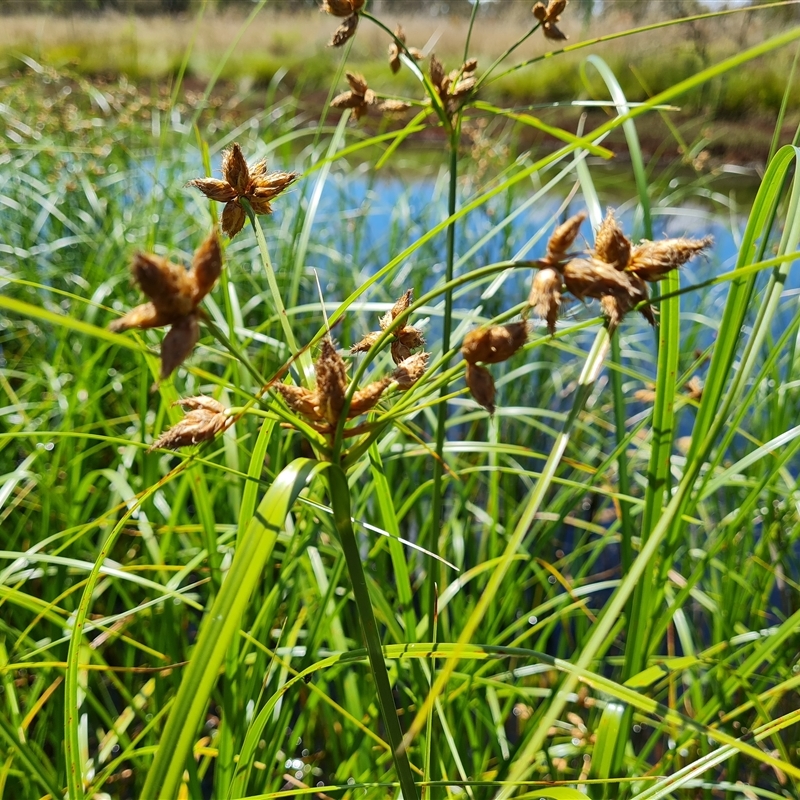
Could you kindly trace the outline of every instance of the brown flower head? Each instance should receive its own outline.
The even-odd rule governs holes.
[[[459,110],[472,92],[477,82],[475,72],[477,68],[477,59],[470,59],[464,62],[461,67],[445,75],[443,66],[433,53],[430,62],[430,78],[438,94],[447,113],[451,117]]]
[[[315,364],[316,376],[316,388],[312,390],[301,387],[277,383],[274,388],[283,398],[291,409],[307,418],[322,432],[329,434],[341,418],[348,386],[345,363],[328,337],[322,340],[321,353]],[[375,406],[388,386],[396,380],[393,376],[384,378],[369,384],[364,388],[354,393],[347,413],[347,420],[363,414]]]
[[[495,410],[494,400],[495,398],[495,386],[493,378],[490,372],[485,368],[476,364],[467,363],[465,376],[467,385],[474,399],[492,415]]]
[[[424,345],[424,339],[420,330],[411,326],[405,325],[394,330],[391,342],[391,354],[395,364],[399,364],[409,358],[413,350]],[[351,347],[351,353],[366,352],[375,344],[382,332],[387,330],[398,316],[407,310],[412,300],[413,290],[407,290],[396,302],[393,306],[379,321],[380,331],[367,334],[364,338]]]
[[[331,106],[337,108],[347,108],[352,109],[354,118],[358,120],[367,113],[369,106],[375,104],[377,100],[374,92],[369,89],[365,79],[359,74],[347,72],[346,76],[350,87],[350,91],[337,95],[331,102]]]
[[[389,65],[393,73],[397,73],[401,66],[400,55],[402,51],[394,39],[390,44],[388,50]],[[403,28],[398,24],[394,32],[395,38],[405,46],[406,38]],[[406,50],[415,60],[419,60],[423,58],[422,52],[416,48],[411,47],[407,47]]]
[[[632,249],[626,269],[631,272],[650,282],[658,281],[673,269],[681,267],[695,255],[701,253],[713,244],[713,237],[706,237],[700,240],[684,238],[670,239],[654,242],[644,240]]]
[[[547,323],[547,328],[551,335],[555,333],[556,325],[562,301],[562,276],[556,269],[549,267],[538,270],[532,282],[530,294],[528,300],[528,305],[534,309],[539,317]]]
[[[504,325],[477,329],[470,332],[464,337],[461,350],[463,356],[470,365],[479,362],[488,364],[499,363],[507,360],[523,346],[527,339],[529,329],[526,320]]]
[[[231,238],[243,228],[246,218],[246,214],[240,203],[241,198],[247,199],[255,214],[271,214],[272,210],[270,201],[292,184],[298,177],[297,173],[275,172],[271,173],[267,172],[267,162],[262,160],[249,168],[238,143],[234,143],[223,152],[222,165],[223,180],[208,178],[200,178],[189,181],[187,185],[197,187],[210,199],[225,203],[221,219],[222,230]]]
[[[323,0],[320,10],[324,13],[339,17],[347,17],[360,11],[364,5],[365,0]]]
[[[563,269],[564,281],[568,289],[577,299],[582,300],[588,297],[600,299],[607,294],[631,294],[635,291],[628,274],[601,260],[594,258],[587,259],[573,259],[566,264]]]
[[[429,360],[430,354],[426,352],[420,352],[400,362],[393,374],[392,379],[401,391],[406,391],[418,382],[425,372]]]
[[[194,254],[190,271],[157,255],[140,253],[135,254],[131,267],[134,279],[150,301],[137,307],[109,325],[110,331],[121,332],[132,328],[145,329],[172,325],[171,329],[162,342],[160,379],[168,377],[190,354],[199,338],[199,304],[210,291],[220,274],[222,266],[221,252],[215,228]]]
[[[557,263],[564,260],[570,247],[573,245],[578,235],[581,225],[587,216],[585,212],[580,212],[568,219],[556,228],[548,240],[546,261],[553,263]]]
[[[623,269],[627,266],[631,251],[631,243],[617,223],[612,210],[608,208],[607,213],[596,234],[594,252],[595,258],[613,266],[618,269]]]
[[[328,46],[339,47],[346,43],[355,34],[359,19],[359,11],[363,8],[365,0],[323,0],[320,10],[333,16],[345,18],[335,32]]]
[[[218,433],[224,430],[232,424],[234,418],[228,415],[228,410],[220,403],[212,398],[203,396],[197,396],[178,400],[174,405],[178,405],[188,410],[183,419],[160,436],[149,448],[148,452],[161,448],[174,450],[184,446],[195,444],[213,439]]]
[[[534,15],[541,23],[543,32],[546,38],[557,40],[566,40],[568,37],[558,28],[556,24],[560,19],[560,15],[566,7],[568,0],[549,0],[546,7],[543,2],[538,2],[533,6],[532,11]]]

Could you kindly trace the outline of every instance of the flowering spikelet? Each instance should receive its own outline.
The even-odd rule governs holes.
[[[347,17],[361,10],[364,4],[365,0],[323,0],[320,10],[324,13],[339,17]]]
[[[534,15],[541,23],[543,32],[546,38],[557,40],[565,40],[568,38],[556,25],[560,18],[560,15],[566,7],[568,0],[549,0],[547,7],[542,2],[538,2],[533,6],[532,11]]]
[[[386,388],[391,384],[393,379],[390,377],[385,377],[377,381],[371,383],[361,390],[355,392],[352,398],[348,413],[348,417],[354,417],[365,413],[370,410],[376,405]]]
[[[199,338],[199,303],[212,289],[221,272],[222,260],[218,237],[215,228],[194,254],[192,268],[188,270],[157,255],[140,253],[135,254],[131,267],[133,277],[150,301],[135,308],[109,325],[110,330],[120,332],[134,328],[143,329],[172,325],[171,329],[162,342],[160,379],[168,377],[190,354]]]
[[[430,78],[437,92],[448,115],[452,117],[463,104],[476,85],[477,80],[475,73],[478,63],[476,59],[470,59],[464,62],[459,69],[451,71],[449,75],[445,75],[443,66],[433,53],[430,62]]]
[[[462,344],[461,352],[466,361],[471,364],[481,362],[489,364],[502,362],[508,359],[523,346],[527,339],[528,331],[528,324],[525,320],[505,325],[473,330],[466,335]]]
[[[227,428],[233,421],[233,417],[228,415],[228,410],[220,403],[212,398],[204,396],[197,396],[177,400],[173,405],[178,405],[188,410],[183,419],[160,436],[149,448],[148,453],[158,448],[175,449],[213,439],[217,434]]]
[[[327,336],[322,341],[321,353],[315,365],[317,382],[318,406],[319,415],[332,425],[336,425],[341,415],[347,388],[346,368],[344,362]]]
[[[573,259],[566,264],[563,269],[564,281],[569,291],[577,298],[583,301],[586,297],[599,298],[609,293],[620,294],[634,294],[634,288],[627,274],[604,261],[594,258],[587,259]]]
[[[350,91],[338,95],[331,101],[331,106],[337,108],[349,108],[353,110],[353,116],[357,120],[367,113],[369,106],[375,104],[377,99],[373,91],[369,89],[364,77],[356,73],[347,72],[346,75],[350,87]]]
[[[344,19],[334,33],[328,45],[331,47],[340,47],[346,43],[355,33],[358,25],[359,15],[354,13]]]
[[[585,212],[580,212],[574,215],[557,227],[548,240],[546,260],[552,263],[556,263],[562,261],[566,256],[568,251],[577,237],[581,225],[587,216]]]
[[[300,386],[277,383],[274,387],[281,395],[291,409],[310,419],[318,420],[320,417],[317,410],[318,404],[318,396],[316,392]]]
[[[619,269],[624,269],[628,262],[631,251],[631,243],[617,223],[612,210],[608,209],[607,214],[597,231],[594,250],[594,256],[598,259]]]
[[[389,65],[393,73],[397,73],[401,66],[400,55],[402,51],[398,45],[397,40],[405,46],[406,40],[405,32],[402,27],[398,24],[394,32],[397,41],[393,40],[390,44],[388,50]],[[416,48],[410,47],[405,50],[416,60],[420,60],[423,56],[422,52]]]
[[[249,168],[238,143],[234,143],[223,152],[222,165],[223,180],[208,178],[200,178],[189,181],[187,185],[198,188],[210,199],[225,203],[221,218],[221,228],[231,239],[243,228],[246,218],[246,214],[240,203],[241,198],[247,199],[255,214],[272,214],[271,201],[297,179],[297,173],[275,172],[271,173],[267,172],[267,162],[262,160]]]
[[[495,412],[494,398],[495,400],[495,386],[493,378],[490,372],[485,368],[476,364],[467,363],[465,376],[467,385],[473,398],[491,414]]]
[[[401,391],[406,391],[419,381],[426,369],[429,360],[430,354],[425,352],[420,352],[400,362],[393,374],[392,379]]]
[[[632,249],[626,269],[631,272],[650,282],[658,281],[671,270],[682,266],[695,255],[707,249],[713,242],[713,237],[706,237],[700,240],[696,240],[685,238],[669,239],[655,242],[644,240]]]
[[[538,270],[534,277],[528,301],[528,305],[534,309],[539,317],[547,323],[547,328],[551,335],[555,333],[556,324],[562,302],[562,277],[556,269],[549,267]]]
[[[413,290],[407,290],[383,316],[379,322],[380,332],[372,332],[368,334],[361,340],[351,347],[351,353],[365,352],[369,350],[380,337],[382,332],[387,330],[398,316],[406,311],[410,305],[412,300]],[[406,326],[393,330],[393,337],[391,345],[391,354],[395,364],[399,364],[409,358],[413,350],[424,345],[424,339],[420,330],[411,326]]]

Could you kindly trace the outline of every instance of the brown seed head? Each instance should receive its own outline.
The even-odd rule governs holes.
[[[359,11],[364,6],[364,0],[323,0],[322,6],[320,10],[325,13],[340,17],[346,17]]]
[[[246,214],[243,208],[239,204],[237,200],[225,204],[222,212],[220,224],[223,231],[229,238],[233,238],[237,233],[241,231],[246,220]]]
[[[243,195],[247,192],[250,176],[248,166],[238,143],[234,143],[223,152],[222,163],[222,169],[223,177],[234,190],[236,194]]]
[[[161,347],[161,362],[160,379],[164,380],[190,355],[199,338],[199,322],[196,314],[192,313],[173,324],[170,330],[163,339]]]
[[[208,197],[213,200],[220,202],[227,202],[236,197],[236,190],[225,180],[221,180],[210,178],[202,178],[189,181],[186,185],[198,188]]]
[[[371,332],[364,337],[358,342],[351,347],[351,353],[367,352],[381,336],[381,332]]]
[[[294,411],[313,421],[320,421],[321,417],[318,409],[319,399],[316,391],[312,391],[300,386],[277,383],[273,387],[283,398],[289,407]]]
[[[344,362],[334,347],[331,341],[326,337],[322,341],[321,353],[315,365],[317,381],[318,407],[318,413],[332,425],[337,425],[344,403],[347,386],[346,368]]]
[[[392,383],[392,377],[386,377],[370,384],[363,389],[355,392],[352,398],[348,413],[348,418],[355,417],[365,413],[370,410],[376,405],[386,388]]]
[[[194,285],[189,273],[184,267],[172,263],[161,257],[152,254],[136,253],[131,266],[132,275],[142,291],[151,301],[161,314],[171,322],[191,312],[194,307]]]
[[[222,258],[219,240],[216,229],[213,229],[209,235],[194,253],[192,268],[189,274],[193,284],[193,301],[195,306],[210,292],[221,273],[222,265]]]
[[[406,391],[412,387],[421,378],[425,371],[429,360],[430,354],[425,352],[421,352],[407,358],[399,363],[392,376],[392,378],[400,390]]]
[[[635,295],[635,290],[626,272],[619,271],[604,261],[591,258],[589,259],[573,259],[566,264],[563,269],[564,281],[569,291],[577,298],[582,300],[587,297],[600,298],[604,295],[614,293]]]
[[[368,85],[365,79],[362,75],[356,73],[346,72],[346,77],[353,93],[364,96],[368,89]]]
[[[545,21],[542,25],[542,29],[545,37],[552,40],[559,41],[567,40],[569,37],[560,30],[554,22]]]
[[[475,364],[467,363],[465,376],[467,385],[474,399],[492,415],[495,410],[494,400],[495,398],[495,386],[493,378],[490,372],[485,368]]]
[[[431,54],[430,61],[430,77],[434,86],[440,94],[443,92],[443,88],[445,77],[444,68],[440,61],[436,58],[435,54]]]
[[[253,198],[260,198],[266,200],[271,200],[295,182],[299,176],[298,173],[274,172],[274,173],[254,175],[252,179],[252,183],[249,191]]]
[[[228,416],[227,410],[222,404],[210,397],[199,396],[178,400],[177,404],[189,410],[181,421],[163,434],[148,449],[148,453],[159,448],[174,449],[212,439],[220,432],[230,425],[234,418]]]
[[[392,114],[396,114],[404,112],[411,108],[410,104],[403,101],[391,99],[388,99],[381,102],[378,106],[378,110],[383,113]]]
[[[461,350],[463,356],[468,363],[473,364],[478,362],[489,363],[497,363],[505,361],[521,348],[527,340],[528,330],[528,322],[521,321],[505,325],[482,328],[471,331],[465,336]]]
[[[352,14],[345,19],[336,30],[328,46],[335,47],[339,47],[343,45],[355,34],[359,19],[358,14]]]
[[[148,329],[156,327],[161,327],[165,325],[170,324],[171,320],[170,316],[159,311],[153,303],[145,303],[134,308],[121,317],[111,322],[108,326],[109,330],[116,332],[122,332],[133,328],[140,329]]]
[[[538,271],[534,277],[528,301],[529,306],[533,307],[540,318],[546,322],[548,330],[552,336],[555,332],[556,324],[562,302],[562,277],[554,268],[545,268]]]
[[[700,240],[684,238],[670,239],[654,242],[645,240],[633,248],[627,269],[645,280],[653,282],[658,281],[671,270],[680,267],[697,254],[702,252],[713,244],[713,237],[706,237]]]
[[[594,250],[594,256],[598,259],[607,263],[620,270],[625,268],[629,260],[631,249],[631,243],[617,223],[612,210],[608,209],[606,216],[597,232]]]
[[[568,251],[575,241],[578,235],[581,225],[587,216],[585,212],[581,212],[571,217],[555,229],[548,242],[547,249],[547,256],[550,261],[554,262],[558,262],[564,259]]]
[[[424,345],[424,339],[421,331],[411,326],[406,326],[395,332],[395,335],[402,344],[411,349],[415,349]]]
[[[398,316],[408,309],[411,304],[413,296],[413,290],[409,289],[398,299],[392,307],[380,320],[379,324],[382,331],[386,330]]]

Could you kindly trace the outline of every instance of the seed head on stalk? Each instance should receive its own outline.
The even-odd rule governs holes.
[[[494,411],[495,384],[491,373],[476,362],[491,364],[506,361],[524,345],[527,340],[529,329],[527,321],[523,320],[505,325],[480,328],[472,331],[466,335],[462,344],[461,352],[467,364],[466,373],[467,384],[474,399],[493,415]]]
[[[359,13],[363,7],[365,0],[323,0],[320,10],[325,13],[338,17],[343,17],[344,19],[330,41],[328,46],[339,47],[346,43],[355,33],[359,19]]]
[[[363,116],[367,114],[371,106],[376,106],[379,111],[387,113],[401,112],[407,110],[410,106],[402,101],[394,100],[386,100],[379,103],[376,95],[369,87],[364,77],[356,73],[347,72],[346,76],[351,89],[336,96],[331,102],[331,107],[345,109],[352,109],[354,118],[358,120]]]
[[[397,43],[394,39],[390,44],[388,50],[389,64],[393,73],[397,73],[401,66],[401,62],[400,58],[401,50]],[[398,24],[394,32],[395,37],[405,46],[406,38],[403,28]],[[406,50],[415,60],[419,60],[423,58],[423,52],[413,47],[407,47]]]
[[[200,302],[211,290],[221,272],[222,260],[217,232],[215,228],[195,252],[191,269],[187,269],[155,254],[135,253],[131,267],[133,278],[150,301],[136,307],[109,325],[110,330],[120,332],[134,328],[143,329],[172,326],[162,342],[160,379],[165,379],[189,356],[199,338]]]
[[[223,152],[222,165],[223,180],[211,178],[200,178],[189,181],[187,185],[198,188],[210,199],[225,203],[221,218],[221,228],[231,239],[243,228],[246,218],[246,212],[239,202],[242,197],[250,203],[255,214],[272,214],[271,201],[298,179],[298,174],[293,172],[268,172],[266,160],[261,160],[249,168],[238,143],[234,143]]]
[[[181,447],[211,440],[219,433],[229,427],[234,421],[234,417],[228,415],[228,410],[220,403],[212,398],[205,396],[196,396],[177,400],[173,405],[178,405],[188,410],[182,420],[165,432],[148,448],[148,452],[161,448],[176,450]]]
[[[431,81],[449,117],[453,117],[472,93],[477,81],[475,73],[478,65],[477,59],[470,59],[464,62],[461,67],[445,75],[443,64],[431,53],[430,66],[430,75]]]
[[[357,343],[351,347],[351,353],[368,352],[380,337],[382,332],[387,330],[398,316],[407,310],[412,300],[413,290],[407,290],[384,315],[379,321],[380,331],[372,332],[368,334]],[[391,346],[391,353],[394,363],[398,365],[410,357],[412,351],[424,345],[424,339],[420,330],[411,326],[405,325],[393,331]]]
[[[320,433],[331,435],[342,416],[349,384],[345,363],[327,335],[322,341],[321,352],[315,364],[316,378],[316,387],[312,389],[278,383],[274,387],[291,409],[306,418]],[[369,384],[353,394],[345,416],[348,420],[366,413],[375,407],[387,389],[394,384],[401,392],[410,389],[424,374],[428,358],[428,353],[419,353],[401,362],[393,373]],[[345,429],[345,435],[354,435],[353,430]]]
[[[566,40],[568,37],[558,28],[556,24],[560,19],[560,15],[566,7],[568,0],[549,0],[546,7],[543,2],[538,2],[533,6],[532,11],[534,15],[541,23],[543,32],[546,38],[554,40]]]

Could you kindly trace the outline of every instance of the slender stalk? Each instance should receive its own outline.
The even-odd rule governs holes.
[[[283,333],[292,355],[297,357],[301,366],[301,372],[307,382],[313,373],[313,369],[310,355],[306,349],[300,352],[291,327],[280,293],[264,234],[257,217],[248,201],[244,198],[240,198],[241,205],[245,210],[254,229],[263,265],[265,270],[270,291],[281,325]]]

